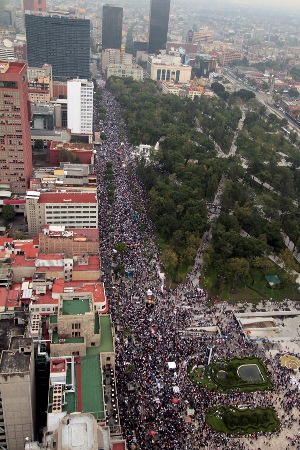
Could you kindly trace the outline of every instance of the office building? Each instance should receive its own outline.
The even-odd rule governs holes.
[[[67,109],[68,127],[71,131],[72,134],[86,135],[90,135],[92,141],[93,129],[93,93],[94,87],[93,82],[83,79],[74,79],[72,80],[68,80],[67,85],[67,93],[68,105]]]
[[[170,0],[151,0],[150,9],[150,22],[149,35],[148,54],[157,54],[162,49],[166,49],[167,38],[168,32],[169,14],[170,10]]]
[[[204,54],[200,54],[196,56],[195,61],[195,68],[199,69],[199,74],[198,72],[197,76],[200,77],[208,78],[210,74],[216,71],[216,66],[217,60],[216,62],[216,57],[210,55]]]
[[[46,0],[23,0],[23,11],[27,11],[46,12]]]
[[[102,56],[101,60],[102,62],[101,64],[103,73],[105,73],[106,69],[108,65],[131,65],[133,62],[133,55],[126,53],[122,52],[118,49],[114,49],[110,48],[102,51]]]
[[[177,83],[188,83],[191,78],[191,66],[186,65],[182,65],[180,56],[162,55],[158,57],[153,56],[149,55],[147,65],[147,76],[151,79],[157,81],[167,81],[165,82],[173,81]]]
[[[28,95],[27,67],[25,63],[17,62],[0,62],[0,176],[2,183],[10,183],[11,193],[25,193],[32,173],[32,156],[30,126],[30,115]]]
[[[26,438],[34,439],[35,431],[35,389],[34,385],[35,379],[33,342],[31,338],[26,336],[26,328],[28,321],[28,316],[23,312],[17,312],[11,314],[10,318],[1,318],[0,323],[0,350],[1,354],[0,367],[0,387],[1,391],[0,404],[0,449],[19,450],[24,448],[24,443]]]
[[[239,51],[231,50],[227,51],[221,52],[217,52],[218,58],[218,60],[222,66],[225,66],[229,64],[234,61],[241,60],[243,57],[243,53]]]
[[[127,65],[123,65],[113,64],[112,65],[108,65],[106,69],[106,76],[107,80],[110,76],[125,77],[131,77],[135,80],[140,81],[142,81],[144,77],[144,72],[142,67],[136,64]]]
[[[122,39],[122,30],[123,12],[123,8],[107,5],[103,5],[102,26],[102,49],[113,48],[117,49],[121,49]]]
[[[46,64],[52,65],[52,70],[53,78],[83,78],[88,79],[90,75],[89,65],[90,61],[90,19],[79,19],[66,13],[50,14],[32,12],[25,14],[25,20],[27,44],[27,56],[29,66],[36,67],[40,67]]]
[[[37,235],[41,230],[43,225],[63,225],[69,228],[98,228],[98,206],[96,193],[64,192],[49,192],[43,193],[35,191],[28,191],[26,197],[26,203],[25,208],[28,225],[28,231],[31,236]]]

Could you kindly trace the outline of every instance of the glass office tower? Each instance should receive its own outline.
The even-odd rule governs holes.
[[[109,48],[121,50],[122,38],[122,30],[123,12],[123,8],[107,5],[103,5],[102,26],[102,51]]]
[[[160,49],[166,49],[167,38],[169,18],[170,6],[170,0],[151,0],[150,11],[150,26],[149,35],[148,54],[154,54],[158,53]]]
[[[54,79],[65,78],[77,78],[90,79],[90,19],[83,19],[61,14],[51,14],[32,12],[25,15],[28,66],[33,67],[42,67],[44,63],[52,65],[52,73]]]

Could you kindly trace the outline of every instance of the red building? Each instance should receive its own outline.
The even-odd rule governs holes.
[[[19,62],[4,62],[0,61],[0,178],[2,183],[6,183],[10,185],[12,193],[26,193],[32,173],[32,155],[30,125],[30,108],[28,98],[27,64]]]
[[[46,12],[46,0],[23,0],[23,10],[26,11],[26,10],[35,11]]]
[[[62,149],[64,149],[71,152],[75,155],[79,157],[81,164],[92,164],[93,158],[93,144],[85,143],[63,143],[59,142],[51,141],[50,146],[50,164],[59,166],[60,163],[59,158],[59,154]]]

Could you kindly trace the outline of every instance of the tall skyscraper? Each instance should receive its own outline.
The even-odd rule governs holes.
[[[0,0],[0,27],[4,26],[5,24],[5,8],[6,0]]]
[[[149,35],[148,54],[154,54],[158,53],[160,49],[164,49],[166,48],[168,29],[170,6],[170,0],[151,0],[150,11],[150,24]]]
[[[53,78],[90,78],[90,72],[89,66],[90,62],[90,20],[71,17],[65,14],[49,14],[32,12],[34,13],[25,14],[28,65],[34,67],[40,67],[44,64],[52,64]]]
[[[1,182],[9,184],[13,193],[26,193],[32,173],[32,155],[30,125],[30,111],[28,99],[28,91],[27,68],[26,63],[16,62],[0,62],[0,176]]]
[[[106,5],[103,6],[102,25],[102,50],[109,48],[117,49],[121,49],[122,39],[122,30],[123,12],[123,8]]]

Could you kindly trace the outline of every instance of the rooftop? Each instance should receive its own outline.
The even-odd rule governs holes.
[[[91,450],[95,449],[95,442],[96,428],[97,426],[95,422],[92,417],[86,414],[74,415],[70,415],[62,419],[58,427],[61,429],[61,448],[67,448],[70,450]]]
[[[57,204],[62,203],[68,204],[68,203],[72,204],[81,203],[87,204],[91,203],[96,204],[97,200],[96,195],[93,193],[70,192],[65,193],[57,192],[52,192],[48,193],[41,193],[39,199],[39,203],[47,203],[51,204],[55,203]]]
[[[20,74],[25,67],[26,67],[26,63],[22,62],[14,62],[0,61],[0,79],[2,74]]]
[[[1,353],[0,372],[4,374],[25,373],[29,371],[31,356],[31,338],[24,338],[24,335],[26,327],[26,315],[23,313],[19,315],[21,324],[16,324],[15,321],[16,313],[12,318],[0,320],[0,349]]]
[[[89,299],[75,299],[75,298],[71,300],[63,300],[63,304],[62,313],[64,315],[83,315],[88,312],[90,312],[90,304]]]

